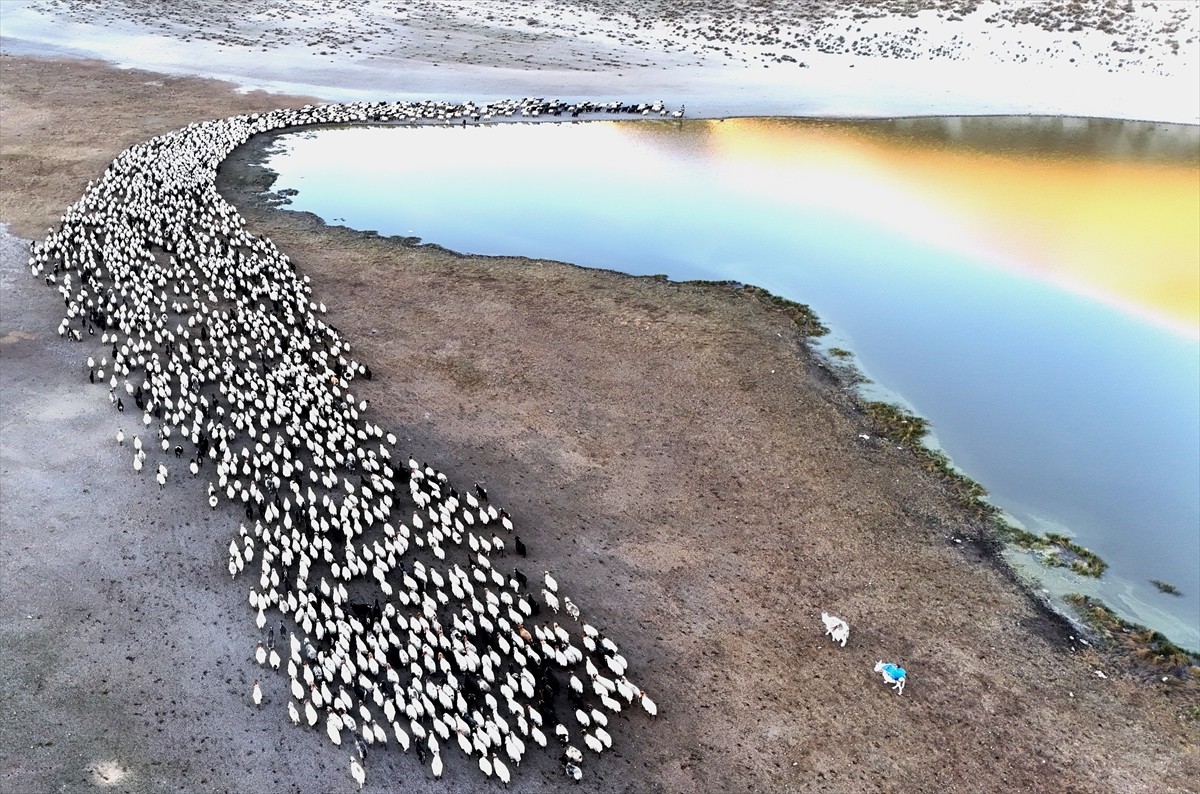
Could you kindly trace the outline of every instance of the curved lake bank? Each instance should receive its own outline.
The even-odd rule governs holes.
[[[446,128],[342,129],[282,138],[289,155],[273,158],[278,190],[299,190],[291,206],[357,228],[416,237],[470,253],[517,254],[673,277],[739,280],[812,305],[834,330],[830,345],[852,349],[862,370],[934,424],[936,439],[962,469],[989,488],[996,503],[1029,530],[1070,533],[1113,565],[1101,583],[1047,574],[1047,588],[1098,595],[1128,618],[1161,629],[1182,645],[1200,646],[1200,588],[1199,422],[1200,386],[1193,243],[1177,232],[1198,211],[1196,128],[1093,120],[915,119],[865,123],[747,120]],[[1151,579],[1173,583],[1183,596],[1161,594]]]
[[[695,300],[732,293],[533,262],[459,257],[315,225],[292,214],[254,212],[249,227],[272,237],[307,274],[376,374],[372,410],[382,427],[411,435],[413,455],[452,463],[465,482],[480,478],[529,530],[530,553],[588,606],[607,609],[612,636],[634,638],[664,712],[641,740],[613,749],[605,773],[586,778],[596,791],[800,789],[991,791],[1188,791],[1198,774],[1194,727],[1185,720],[1194,690],[1120,674],[1109,657],[1076,646],[989,565],[975,563],[971,529],[904,451],[859,444],[818,366],[754,300],[724,301],[710,323]],[[228,618],[246,610],[245,594],[215,565],[237,520],[205,505],[202,482],[182,479],[161,492],[148,476],[137,482],[103,418],[68,433],[47,406],[72,395],[116,416],[99,386],[81,379],[82,348],[52,333],[63,312],[58,294],[30,276],[24,253],[5,263],[4,306],[39,308],[3,312],[3,407],[24,429],[4,435],[6,463],[46,480],[41,490],[26,488],[6,465],[0,547],[6,554],[4,669],[11,674],[14,717],[0,728],[0,757],[16,790],[79,788],[86,765],[118,758],[137,786],[150,780],[175,789],[348,787],[344,755],[315,732],[289,729],[273,688],[260,711],[250,703],[254,626]],[[212,115],[273,109],[279,97],[242,96],[209,81],[175,81],[91,64],[44,62],[20,70],[5,62],[3,153],[8,154],[2,218],[38,236],[125,145]],[[432,794],[447,784],[424,775],[411,755],[376,749],[369,775]],[[893,654],[913,678],[898,698],[870,671],[879,652]],[[832,607],[853,623],[849,646],[839,649],[822,636],[818,612]],[[529,761],[521,769],[525,790],[560,791],[562,769]],[[495,784],[447,755],[447,775],[458,792],[493,791]],[[626,374],[651,369],[654,387],[615,378],[610,365],[628,360]],[[572,400],[599,381],[613,381],[603,406]],[[100,556],[92,550],[110,536],[130,553]],[[164,530],[162,517],[193,524],[189,538]],[[175,703],[152,713],[145,709],[147,691]],[[194,748],[202,743],[222,765],[197,764]],[[742,388],[705,393],[715,377]],[[163,644],[162,625],[175,625],[177,638]],[[38,129],[55,117],[55,136]]]

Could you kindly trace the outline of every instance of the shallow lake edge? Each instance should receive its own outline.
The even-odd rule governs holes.
[[[918,466],[939,478],[976,529],[980,559],[986,559],[1025,594],[1038,611],[1053,621],[1062,637],[1083,638],[1093,647],[1103,649],[1117,665],[1143,677],[1168,673],[1180,679],[1200,682],[1200,650],[1180,648],[1159,632],[1120,617],[1100,601],[1070,593],[1060,604],[1038,587],[1039,583],[1016,569],[1003,555],[1006,550],[1032,551],[1036,547],[1061,546],[1060,539],[1033,535],[1011,524],[1000,509],[986,499],[987,488],[956,468],[947,454],[923,444],[931,423],[893,403],[870,400],[859,389],[870,382],[851,361],[823,353],[810,343],[828,331],[811,308],[757,286],[734,281],[684,280],[673,283],[735,293],[772,307],[789,317],[802,345],[817,366],[833,380],[866,429],[909,452]],[[250,207],[260,212],[286,212],[290,224],[311,234],[332,230],[366,239],[375,239],[404,248],[435,251],[458,259],[484,261],[503,258],[535,265],[545,262],[575,269],[604,272],[622,279],[672,281],[665,275],[635,275],[619,270],[508,254],[501,256],[464,253],[414,237],[387,235],[328,222],[312,212],[287,209],[288,198],[272,191],[278,174],[266,165],[278,138],[295,133],[310,133],[344,127],[441,126],[445,123],[405,124],[376,122],[281,128],[258,135],[233,151],[219,166],[216,182],[219,193],[236,208]],[[1087,563],[1082,570],[1069,567],[1076,576],[1100,576],[1107,565],[1098,556],[1078,544],[1065,547],[1069,556],[1083,556]],[[574,120],[534,119],[497,119],[499,124],[582,123]],[[1083,610],[1098,607],[1106,614],[1100,625]],[[1166,662],[1183,654],[1190,663],[1186,667]],[[1040,564],[1055,565],[1052,555],[1037,554]],[[827,122],[843,119],[812,119]]]

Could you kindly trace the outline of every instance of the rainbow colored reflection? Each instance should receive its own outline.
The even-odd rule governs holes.
[[[722,177],[765,195],[804,194],[819,196],[823,205],[870,218],[871,223],[904,230],[934,245],[955,249],[970,258],[1012,268],[1114,306],[1192,337],[1200,335],[1200,133],[1175,126],[1101,120],[1072,120],[964,118],[863,122],[751,119],[692,122],[698,129],[688,138],[703,145],[722,166]],[[1024,123],[1041,134],[1038,148],[1013,148],[1014,126]],[[1105,147],[1095,146],[1096,127],[1115,129]],[[1166,142],[1151,140],[1157,128],[1171,137]],[[654,133],[638,134],[639,140],[654,140]]]
[[[1200,648],[1200,386],[1200,128],[1102,120],[943,118],[859,122],[761,119],[328,130],[283,138],[285,153],[270,159],[281,188],[297,189],[292,206],[356,228],[416,237],[464,252],[539,257],[631,272],[752,283],[813,307],[872,380],[932,422],[937,441],[965,472],[985,485],[998,505],[1031,530],[1071,533],[1111,564],[1103,582],[1061,584],[1099,596],[1124,616],[1160,630],[1181,644]],[[1165,598],[1149,580],[1171,581],[1185,595]]]

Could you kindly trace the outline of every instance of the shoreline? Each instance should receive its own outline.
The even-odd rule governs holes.
[[[673,95],[662,86],[652,85],[644,91],[637,81],[630,81],[628,89],[620,93],[575,91],[565,92],[524,91],[502,92],[494,88],[471,94],[458,90],[431,89],[427,91],[390,92],[385,89],[347,93],[334,87],[312,84],[287,84],[256,81],[251,77],[225,73],[199,74],[189,70],[161,71],[151,65],[120,63],[86,51],[58,50],[27,46],[0,38],[0,49],[15,57],[101,61],[121,70],[139,70],[173,78],[198,77],[232,84],[241,94],[262,93],[283,97],[299,95],[320,96],[323,103],[369,101],[381,96],[398,101],[411,101],[421,96],[436,95],[447,100],[484,102],[520,96],[555,96],[565,102],[586,101],[653,100],[669,95],[677,106],[691,107],[686,119],[716,120],[771,117],[837,121],[899,120],[951,117],[962,118],[1060,118],[1127,121],[1151,124],[1169,124],[1195,127],[1200,125],[1200,106],[1195,112],[1144,108],[1139,112],[1129,111],[1127,105],[1069,105],[1062,111],[1051,102],[1029,107],[1016,102],[991,107],[984,103],[969,100],[957,104],[937,105],[928,104],[920,109],[908,109],[920,104],[909,101],[896,105],[885,104],[853,111],[836,104],[826,108],[808,106],[800,99],[777,99],[769,101],[728,99],[706,105],[701,99],[697,112],[697,96],[679,92]]]
[[[1085,578],[1065,596],[1054,597],[1044,590],[1045,580],[1029,569],[1067,568],[1078,576],[1101,578],[1108,564],[1087,547],[1069,537],[1050,531],[1041,534],[1025,531],[988,498],[987,487],[959,469],[952,458],[927,443],[929,420],[904,408],[902,401],[877,402],[860,389],[877,385],[856,370],[848,373],[845,361],[825,356],[826,369],[837,375],[860,411],[875,428],[873,434],[883,437],[904,425],[921,428],[915,437],[903,432],[891,440],[908,448],[927,470],[941,477],[958,494],[964,509],[975,512],[989,523],[991,538],[997,545],[997,561],[1034,600],[1056,614],[1073,633],[1098,642],[1101,634],[1090,627],[1071,605],[1070,596],[1086,586]],[[226,162],[240,171],[235,192],[225,195],[236,207],[252,206],[259,210],[286,211],[296,225],[318,232],[324,229],[338,229],[350,234],[360,234],[402,246],[441,251],[463,258],[495,256],[461,252],[442,245],[400,235],[390,235],[325,221],[315,214],[287,208],[288,196],[273,197],[272,187],[277,175],[266,164],[277,138],[299,130],[274,130],[239,147]],[[728,283],[733,291],[759,291],[767,302],[792,302],[750,283]],[[797,309],[809,317],[809,325],[821,330],[807,335],[810,339],[825,335],[822,323],[807,305],[796,304]],[[1143,633],[1150,630],[1129,613],[1118,619],[1126,632]],[[1191,665],[1200,665],[1200,653],[1184,640],[1177,646],[1173,637],[1170,646],[1191,657]],[[1014,567],[1013,562],[1002,558],[1003,552],[1030,555],[1029,567]],[[638,276],[601,267],[596,269],[631,278],[664,278],[652,275]],[[587,269],[591,267],[563,260],[540,260]],[[683,279],[672,283],[699,285],[710,283],[703,280]],[[509,123],[545,123],[540,119],[510,119]],[[539,259],[507,254],[503,258],[535,262]],[[1128,661],[1137,667],[1138,661],[1130,650]],[[1154,631],[1170,636],[1169,629],[1159,628]],[[232,185],[231,179],[226,171],[226,185]]]
[[[717,547],[711,555],[663,534],[648,518],[668,520],[673,513],[655,507],[659,494],[653,489],[645,492],[643,483],[662,481],[658,477],[677,486],[680,471],[688,471],[694,479],[687,482],[700,482],[721,473],[694,468],[695,450],[679,448],[670,453],[676,464],[687,464],[672,475],[654,462],[654,450],[645,446],[645,441],[634,437],[614,442],[609,436],[621,436],[628,432],[612,421],[620,415],[616,406],[653,405],[653,395],[641,394],[641,402],[630,402],[632,383],[607,383],[614,399],[611,416],[591,418],[569,407],[568,393],[552,385],[558,380],[589,374],[558,368],[536,351],[546,347],[542,334],[528,335],[528,329],[548,322],[558,330],[558,337],[569,339],[573,330],[556,321],[551,312],[553,307],[527,290],[509,289],[503,279],[526,279],[525,284],[552,285],[561,291],[571,288],[558,298],[574,302],[577,307],[589,307],[582,316],[587,318],[588,333],[602,335],[622,327],[639,332],[631,336],[629,331],[621,331],[619,337],[628,345],[650,345],[644,349],[647,355],[653,353],[661,366],[672,360],[661,356],[681,343],[671,326],[691,327],[707,315],[693,315],[685,306],[695,305],[706,312],[731,311],[738,317],[752,321],[752,329],[766,324],[752,335],[756,344],[769,342],[772,333],[766,331],[781,327],[771,319],[771,312],[717,299],[685,283],[663,283],[651,278],[645,283],[629,284],[609,273],[579,274],[554,264],[515,260],[510,258],[456,261],[453,267],[439,262],[435,251],[389,251],[386,244],[371,240],[351,240],[352,236],[332,227],[309,234],[289,228],[279,218],[272,220],[272,228],[299,241],[293,256],[293,248],[285,244],[283,248],[305,271],[318,273],[323,293],[350,295],[372,280],[368,276],[373,272],[393,272],[394,264],[386,267],[375,255],[394,259],[396,255],[417,254],[405,263],[412,270],[395,276],[408,279],[407,285],[392,285],[393,313],[406,306],[412,316],[422,317],[435,327],[411,329],[421,335],[414,343],[379,338],[366,333],[371,327],[390,327],[378,322],[380,296],[371,297],[370,305],[355,306],[355,311],[366,311],[375,314],[355,318],[346,314],[351,306],[346,300],[329,305],[341,311],[347,326],[359,326],[365,332],[349,334],[361,349],[382,359],[401,353],[404,363],[396,372],[408,371],[408,377],[390,385],[398,394],[389,394],[383,383],[374,386],[376,393],[371,402],[386,416],[391,416],[398,426],[409,428],[413,439],[422,436],[426,452],[442,451],[441,458],[460,462],[456,465],[465,470],[459,479],[465,480],[468,472],[486,472],[499,486],[489,481],[489,488],[499,488],[522,505],[528,518],[542,518],[532,524],[550,528],[571,523],[571,515],[583,505],[599,508],[592,516],[583,552],[577,553],[593,563],[606,557],[619,565],[619,580],[637,581],[641,585],[627,589],[628,594],[650,586],[661,577],[673,583],[665,598],[651,596],[645,603],[632,599],[615,609],[612,605],[602,607],[615,625],[625,625],[627,631],[640,620],[655,622],[654,616],[666,602],[676,618],[687,619],[658,624],[658,630],[671,636],[670,645],[683,653],[684,658],[675,660],[677,676],[683,670],[695,670],[720,691],[720,668],[712,670],[703,648],[715,642],[726,664],[736,663],[735,670],[757,671],[766,678],[756,682],[738,682],[732,699],[723,703],[730,713],[717,712],[720,725],[737,726],[740,718],[753,725],[753,717],[747,716],[762,709],[777,709],[783,723],[774,723],[773,729],[800,731],[808,736],[795,736],[812,742],[823,752],[835,757],[862,740],[845,734],[845,728],[822,702],[831,697],[844,709],[852,713],[852,718],[874,724],[883,719],[885,724],[900,725],[904,740],[920,759],[938,758],[933,745],[922,744],[921,731],[936,738],[962,732],[962,726],[952,729],[937,720],[942,712],[956,712],[975,732],[981,728],[995,738],[997,751],[1004,754],[1004,766],[1010,774],[1020,776],[1032,790],[1060,790],[1069,780],[1090,780],[1097,788],[1110,784],[1118,787],[1133,780],[1145,781],[1153,777],[1172,790],[1170,779],[1186,780],[1188,767],[1195,767],[1195,744],[1158,760],[1153,767],[1183,776],[1163,778],[1140,764],[1156,754],[1149,746],[1141,746],[1138,755],[1124,759],[1103,761],[1089,742],[1071,741],[1070,736],[1051,729],[1051,723],[1035,716],[1038,707],[1053,700],[1064,719],[1070,718],[1062,694],[1054,695],[1061,683],[1073,682],[1075,690],[1088,693],[1089,712],[1078,716],[1091,725],[1093,708],[1110,714],[1114,726],[1120,724],[1116,716],[1127,706],[1126,697],[1149,710],[1137,716],[1151,720],[1154,732],[1169,731],[1169,723],[1162,721],[1165,707],[1145,698],[1158,696],[1122,686],[1112,681],[1112,691],[1101,690],[1096,679],[1075,680],[1073,673],[1079,672],[1079,662],[1055,645],[1033,646],[1022,651],[1012,645],[1014,641],[1028,642],[1028,637],[1018,637],[1005,623],[1002,626],[984,618],[983,625],[967,625],[956,614],[964,608],[982,617],[984,604],[1007,603],[1005,615],[1026,615],[1029,611],[1004,593],[1008,589],[993,582],[994,577],[975,567],[962,572],[973,587],[983,587],[989,591],[984,597],[972,590],[961,592],[962,599],[951,606],[928,604],[930,615],[902,615],[887,606],[881,608],[875,603],[880,593],[871,593],[869,599],[858,595],[843,583],[824,582],[802,574],[848,566],[865,566],[848,574],[858,587],[885,587],[903,605],[906,583],[889,571],[890,565],[906,565],[906,573],[913,573],[907,566],[918,565],[917,571],[929,577],[950,575],[948,572],[960,563],[952,562],[958,552],[953,546],[943,549],[928,542],[938,536],[942,521],[957,526],[954,510],[940,505],[940,497],[924,490],[929,485],[919,475],[913,480],[911,466],[897,462],[899,468],[876,479],[861,481],[865,471],[874,470],[871,456],[839,437],[797,437],[796,442],[817,446],[809,448],[809,455],[784,459],[801,461],[813,460],[812,453],[828,445],[829,451],[821,456],[831,464],[841,461],[844,454],[856,464],[843,468],[831,479],[809,470],[806,462],[802,478],[806,485],[825,496],[797,496],[795,499],[816,501],[805,502],[810,509],[816,507],[829,519],[828,531],[847,545],[845,551],[829,547],[830,541],[821,533],[805,533],[805,544],[813,545],[779,549],[791,553],[796,559],[784,563],[786,570],[793,570],[798,558],[805,564],[798,566],[802,578],[792,586],[785,604],[749,585],[738,593],[751,603],[739,607],[732,600],[725,604],[726,614],[735,617],[741,642],[748,642],[752,649],[759,643],[770,649],[776,658],[784,652],[803,670],[779,670],[773,663],[764,672],[763,661],[739,653],[737,648],[721,641],[723,627],[704,625],[691,603],[694,598],[700,603],[722,600],[719,591],[697,586],[689,580],[687,566],[681,570],[662,557],[664,553],[679,555],[684,561],[699,556],[715,569],[730,573],[738,570],[723,562],[724,554],[730,561],[749,550],[753,557],[767,555],[779,541],[768,534],[755,536],[747,550],[739,551],[741,544],[717,531],[712,518],[683,503],[672,506],[675,511],[684,511],[696,525],[712,530],[713,534],[703,536]],[[906,725],[905,718],[896,713],[897,699],[875,701],[865,714],[860,701],[865,679],[848,688],[834,684],[834,690],[807,694],[794,688],[798,681],[810,680],[813,673],[827,672],[830,666],[858,682],[848,665],[853,660],[828,653],[827,643],[816,641],[819,628],[813,631],[813,637],[801,631],[804,649],[799,657],[795,657],[789,640],[771,635],[778,634],[780,626],[775,619],[763,619],[778,613],[780,609],[790,612],[799,602],[808,609],[832,600],[861,615],[873,614],[860,631],[868,645],[856,646],[858,655],[883,639],[908,649],[909,658],[921,658],[921,665],[914,667],[925,693],[919,688],[905,694],[904,704],[911,702],[915,711],[906,716],[915,726]],[[737,746],[736,731],[719,739],[711,734],[713,727],[692,722],[701,718],[692,712],[691,697],[677,692],[675,699],[681,711],[670,722],[685,735],[671,738],[669,747],[659,750],[654,758],[652,778],[629,777],[634,782],[665,790],[682,790],[686,785],[740,781],[742,784],[765,782],[767,789],[785,781],[772,776],[771,754],[752,749],[753,770],[738,772],[744,766],[733,759],[742,752],[729,752]],[[1007,710],[1026,706],[1021,719],[1035,721],[1022,727],[1003,728],[989,714],[973,714],[956,705],[956,698],[949,695],[956,679],[962,687],[962,671],[955,667],[967,666],[972,687],[976,686],[975,677],[988,668],[967,658],[954,659],[953,664],[939,652],[938,638],[944,641],[948,626],[961,639],[952,641],[972,644],[981,639],[981,646],[1001,649],[1006,659],[1014,663],[1014,669],[1025,672],[1014,679],[1005,670],[1000,673],[1005,683],[997,690],[987,689],[987,697],[1007,702],[1000,713],[1016,714]],[[632,477],[621,493],[646,512],[615,510],[606,500],[597,501],[597,494],[611,497],[619,483],[605,475],[603,463],[579,463],[572,455],[579,455],[582,448],[569,441],[574,427],[589,427],[600,431],[590,438],[592,444],[614,445],[614,449],[624,449],[639,467],[658,472],[657,478]],[[492,346],[492,355],[498,355],[512,363],[527,361],[531,351],[511,350],[506,338],[530,339],[533,360],[538,366],[552,366],[548,372],[556,377],[541,377],[536,371],[526,373],[529,383],[516,383],[517,393],[509,397],[517,402],[507,407],[493,404],[505,391],[496,392],[487,385],[498,376],[495,363],[468,352],[482,343]],[[526,327],[526,336],[498,337],[487,329],[473,329],[465,321],[473,307],[472,299],[507,300],[510,313],[529,316],[532,326],[512,326],[509,331]],[[903,471],[905,486],[914,488],[907,500],[900,500],[906,510],[917,507],[939,517],[930,525],[895,513],[893,504],[877,504],[850,491],[843,491],[840,478],[858,483],[868,495],[878,497],[889,492],[885,477]],[[874,510],[887,519],[876,524],[907,526],[921,537],[908,538],[905,533],[889,534],[889,542],[906,548],[914,557],[886,562],[890,555],[879,555],[855,528]],[[768,421],[767,427],[775,427],[774,413],[780,409],[771,407],[770,394],[761,403],[754,389],[742,389],[728,407],[731,417],[744,427],[758,427],[758,423]],[[1029,750],[1029,743],[1051,733],[1059,735],[1053,740],[1073,749],[1065,754],[1055,752],[1052,769],[1030,765],[1020,754]],[[944,782],[952,789],[967,781],[978,781],[997,765],[991,760],[981,766],[968,758],[957,758],[955,769],[942,771]],[[786,781],[787,787],[813,787],[818,772],[830,780],[838,779],[839,765],[831,768],[813,755],[803,755],[796,762],[807,776]],[[765,354],[769,360],[790,361],[796,350],[788,344],[760,351],[756,346],[734,348],[760,365]],[[544,480],[546,475],[566,491],[554,497],[551,504],[538,507],[535,503],[546,498],[519,484],[527,479]],[[898,770],[893,766],[890,781],[925,783],[931,770],[906,765],[901,759],[891,758],[888,763],[902,765]],[[651,642],[638,648],[638,658],[657,660],[663,667],[652,674],[661,680],[658,685],[669,691],[670,666]],[[534,449],[526,423],[534,416],[537,446],[563,453],[558,458],[547,458],[543,451],[537,461],[520,460],[515,453]],[[760,371],[741,360],[741,355],[718,359],[736,382]],[[764,492],[777,493],[778,481],[769,472],[755,472],[752,467],[734,466],[735,479],[767,479],[759,487],[769,485]],[[770,588],[785,585],[771,565],[755,564],[752,582],[760,577],[771,593]],[[565,562],[560,555],[570,549],[556,550],[548,533],[539,545],[548,562],[557,557],[556,566]],[[595,360],[601,354],[580,343],[564,348],[574,359]],[[682,644],[673,634],[681,628],[701,631],[705,643]],[[444,425],[422,418],[421,409],[429,410],[444,403],[448,407]],[[223,707],[230,709],[230,718],[237,724],[245,707],[233,691]],[[763,691],[758,687],[766,686],[777,702],[748,709],[736,702],[740,697],[750,696],[748,703],[762,704]],[[726,444],[711,422],[704,422],[701,438],[710,439],[709,443]],[[877,613],[894,613],[889,616],[906,627],[901,633],[884,625],[869,625],[885,616]],[[439,306],[439,312],[460,312],[457,318],[422,315],[422,306]],[[1090,772],[1073,762],[1071,753],[1091,758],[1088,765],[1097,764],[1101,772]],[[494,441],[480,447],[478,428],[492,427],[501,433],[490,436]],[[839,518],[838,500],[850,499],[858,512]],[[545,413],[546,403],[570,414],[565,424]],[[306,735],[285,725],[280,733],[281,740],[293,741]],[[396,770],[408,776],[415,764],[401,755],[396,762]],[[573,570],[573,579],[582,586],[587,582],[582,558]],[[857,782],[842,778],[842,790],[871,786],[867,778]],[[690,746],[694,759],[685,770],[676,765],[681,753],[687,753]],[[646,565],[645,553],[652,552],[649,579],[637,574],[639,565]],[[590,587],[589,603],[603,604],[602,588]],[[809,733],[805,728],[791,723],[798,718],[819,726],[819,733]],[[627,301],[612,302],[606,295],[614,290],[632,297]],[[668,415],[648,412],[646,419],[666,423],[673,421]],[[1056,685],[1039,692],[1039,678],[1047,674]],[[316,779],[329,785],[345,772],[328,773]],[[314,746],[311,750],[318,758],[328,755],[328,744]],[[787,399],[788,410],[803,410],[804,400]],[[706,336],[707,344],[718,346],[726,343],[721,335]],[[890,462],[903,460],[885,448],[877,451]],[[754,510],[753,503],[737,498],[738,511]],[[726,507],[714,502],[709,508],[719,515],[730,515]],[[789,436],[804,429],[792,427],[792,423],[777,426]],[[770,390],[798,388],[800,384],[770,384]],[[1135,772],[1132,768],[1112,769],[1111,763],[1131,763],[1139,767]],[[7,737],[3,744],[6,763],[13,763]],[[840,423],[837,412],[821,415],[824,421]],[[815,372],[812,362],[798,364],[801,371]],[[713,447],[736,455],[737,445]],[[455,778],[458,784],[472,780],[465,773]],[[330,250],[344,245],[348,253],[344,256]],[[770,514],[761,516],[763,525],[773,525]],[[614,776],[613,786],[619,786],[626,773]],[[640,758],[641,750],[627,749],[632,758]],[[354,260],[352,272],[347,272],[347,257]],[[5,623],[11,619],[10,605],[6,604]],[[924,597],[940,600],[936,593],[923,592]],[[519,305],[519,296],[537,307]],[[521,778],[522,785],[533,786],[532,779]],[[1108,771],[1113,777],[1091,777]],[[674,306],[670,301],[687,301],[683,306]],[[510,461],[501,449],[515,454]],[[605,322],[625,320],[626,326]],[[13,509],[10,500],[5,500],[5,509]],[[419,288],[420,298],[408,293]],[[628,546],[633,537],[643,542]],[[540,403],[542,412],[529,409]],[[952,561],[948,569],[943,554]],[[12,348],[4,348],[8,360]],[[707,355],[701,348],[694,355]],[[843,759],[853,767],[853,758]],[[452,407],[455,402],[460,404],[457,412]],[[423,377],[413,377],[416,372],[423,372]],[[731,483],[721,480],[723,489]],[[6,557],[6,569],[13,563]],[[922,591],[933,584],[921,584]],[[883,760],[871,755],[876,764]],[[1034,678],[1025,677],[1034,669]],[[423,392],[414,391],[422,383]],[[639,301],[652,308],[641,308]],[[882,709],[885,713],[869,716]],[[459,273],[459,264],[467,273]],[[214,541],[217,551],[221,541]],[[602,570],[594,570],[593,574],[602,574]],[[402,346],[397,352],[391,346]],[[854,625],[860,625],[857,619],[852,619]],[[703,411],[695,417],[707,416]],[[738,485],[730,493],[737,494]],[[991,732],[1003,731],[1003,736]]]

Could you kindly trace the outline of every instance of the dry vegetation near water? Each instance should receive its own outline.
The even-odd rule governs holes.
[[[841,385],[809,353],[790,315],[751,291],[641,279],[544,262],[466,257],[322,226],[303,216],[275,213],[242,202],[250,226],[269,235],[315,283],[318,297],[376,375],[369,388],[373,417],[459,483],[483,482],[521,526],[532,568],[547,567],[623,648],[635,674],[660,703],[659,719],[615,722],[616,751],[590,764],[583,788],[598,791],[1187,791],[1200,776],[1196,724],[1185,719],[1195,691],[1123,677],[1031,601],[985,551],[976,519],[904,449],[858,436],[868,427]],[[111,431],[50,434],[58,415],[102,418],[108,401],[70,362],[83,351],[54,337],[59,302],[8,253],[3,270],[3,520],[0,524],[0,628],[5,656],[0,691],[15,713],[0,725],[0,785],[9,790],[81,789],[101,775],[124,775],[127,790],[351,790],[344,751],[286,722],[282,681],[267,682],[269,703],[258,712],[248,702],[256,633],[244,596],[223,573],[223,555],[237,517],[207,510],[199,484],[178,483],[161,495],[96,442]],[[122,147],[194,120],[306,100],[236,94],[220,82],[171,79],[89,63],[0,58],[4,135],[0,142],[0,219],[25,236],[43,231]],[[368,787],[440,790],[411,757],[376,751],[368,764]],[[532,761],[518,775],[519,790],[558,790],[563,779],[552,763]],[[909,668],[909,687],[897,698],[870,669],[878,657]],[[820,635],[822,608],[847,617],[853,632],[845,650]],[[223,169],[226,190],[260,187],[260,174],[232,162]],[[476,771],[449,767],[456,790],[493,790]]]

